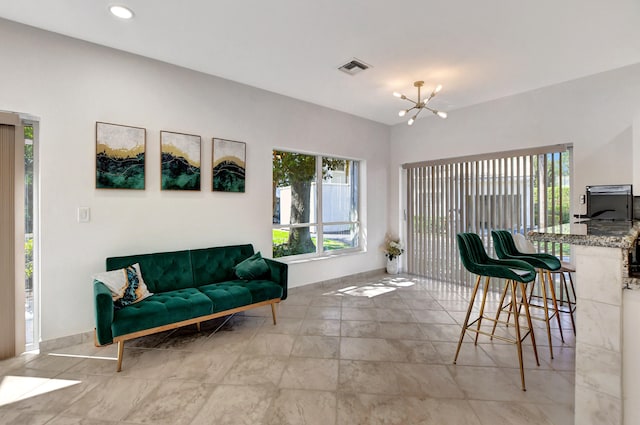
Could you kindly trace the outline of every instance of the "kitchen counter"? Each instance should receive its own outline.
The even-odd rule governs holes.
[[[543,241],[565,243],[575,245],[591,246],[628,249],[632,247],[640,232],[640,221],[615,221],[593,220],[585,220],[574,223],[555,226],[529,232],[528,238],[533,241]]]
[[[637,424],[639,415],[632,403],[624,400],[636,400],[640,392],[640,382],[622,371],[633,371],[640,351],[640,341],[635,337],[638,312],[634,309],[640,299],[640,279],[629,277],[629,263],[630,253],[640,232],[640,221],[605,221],[587,220],[529,232],[527,238],[533,241],[558,242],[572,245],[572,254],[576,268],[577,309],[576,352],[575,425],[582,425],[626,425]]]
[[[640,221],[617,221],[595,220],[584,220],[575,223],[559,225],[529,232],[527,238],[532,241],[553,242],[582,246],[613,248],[620,248],[623,254],[621,258],[622,273],[621,278],[621,285],[623,289],[640,290],[640,276],[634,275],[630,277],[629,268],[629,250],[635,247],[635,242],[640,234]]]

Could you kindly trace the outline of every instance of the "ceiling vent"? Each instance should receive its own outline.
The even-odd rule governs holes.
[[[355,75],[371,67],[364,62],[358,59],[354,58],[354,59],[346,63],[338,68],[340,70],[350,75]]]

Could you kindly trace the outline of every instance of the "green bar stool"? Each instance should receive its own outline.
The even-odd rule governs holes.
[[[487,254],[479,236],[474,233],[460,233],[456,235],[461,261],[466,269],[477,277],[472,293],[453,363],[456,364],[465,334],[470,331],[475,334],[475,344],[477,345],[479,334],[490,336],[516,345],[521,376],[522,390],[526,391],[523,361],[522,342],[526,337],[530,337],[537,365],[539,366],[538,356],[526,292],[526,284],[535,280],[536,274],[535,269],[526,262],[518,260],[499,260],[490,258]],[[485,307],[490,278],[505,279],[505,287],[501,302],[501,306],[508,289],[511,293],[510,312],[507,322],[499,321],[499,317],[485,315]],[[511,313],[514,317],[515,338],[494,335],[497,323],[508,325]],[[485,277],[482,300],[479,314],[477,318],[470,322],[471,315],[479,288],[481,284],[482,277]],[[481,329],[481,324],[484,319],[494,323],[493,332],[490,333]],[[520,308],[524,309],[528,327],[520,326]],[[522,294],[518,303],[518,288]]]
[[[560,260],[556,257],[552,255],[543,253],[523,253],[518,250],[516,246],[511,232],[504,230],[495,230],[491,232],[494,243],[494,248],[499,259],[515,259],[523,261],[527,263],[538,270],[538,276],[542,291],[542,306],[531,304],[531,307],[536,307],[544,309],[544,316],[542,319],[546,325],[550,355],[552,359],[554,358],[550,323],[555,316],[557,322],[561,339],[564,342],[563,332],[555,290],[551,273],[560,270],[561,266]],[[529,300],[534,290],[535,280],[530,289]],[[501,304],[496,317],[498,318],[503,309],[501,299]],[[549,298],[549,293],[552,304],[550,309],[547,300]],[[504,299],[504,292],[502,298]]]
[[[560,299],[558,299],[559,311],[564,314],[569,314],[571,321],[574,337],[576,334],[575,315],[577,298],[574,284],[572,274],[576,272],[576,268],[573,264],[560,260],[561,266],[559,270],[552,272],[552,275],[558,275],[560,278]],[[533,244],[520,233],[514,233],[512,236],[519,251],[525,254],[536,254],[537,252]],[[531,303],[532,298],[536,298],[541,299],[543,296],[530,294],[529,301]]]

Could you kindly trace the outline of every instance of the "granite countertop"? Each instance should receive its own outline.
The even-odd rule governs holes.
[[[528,232],[528,239],[535,241],[557,242],[578,245],[628,249],[632,247],[640,232],[640,221],[616,221],[594,220],[585,220],[574,223],[560,225]]]
[[[577,245],[612,248],[617,248],[628,250],[635,246],[635,242],[640,234],[640,221],[616,221],[594,220],[586,220],[578,222],[550,227],[529,232],[527,238],[532,241],[555,242]],[[629,258],[626,254],[621,256],[621,264],[623,270],[622,289],[640,290],[640,277],[636,275],[629,275]]]

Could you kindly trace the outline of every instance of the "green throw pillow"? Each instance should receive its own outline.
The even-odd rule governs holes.
[[[246,280],[251,280],[256,279],[263,276],[269,272],[269,267],[266,262],[261,256],[260,252],[258,252],[236,265],[234,268],[235,273],[238,278]]]

